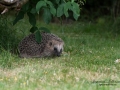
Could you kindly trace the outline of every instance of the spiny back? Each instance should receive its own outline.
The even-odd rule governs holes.
[[[42,37],[42,40],[43,42],[46,41],[53,39],[60,42],[63,42],[63,40],[57,36],[53,34],[47,33],[41,33]]]
[[[53,40],[53,39],[59,42],[63,42],[59,37],[53,34],[47,33],[41,33],[42,39],[40,43],[37,43],[35,39],[35,35],[33,34],[31,34],[23,39],[20,43],[18,47],[20,54],[21,57],[29,57],[36,56],[40,57],[41,54],[42,56],[42,53],[44,50],[46,46],[46,44],[49,40]]]

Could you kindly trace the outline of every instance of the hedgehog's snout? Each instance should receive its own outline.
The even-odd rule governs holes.
[[[60,57],[62,52],[62,49],[59,50],[59,49],[55,47],[54,50],[56,56]]]

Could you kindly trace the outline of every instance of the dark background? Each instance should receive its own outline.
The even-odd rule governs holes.
[[[120,16],[120,0],[86,0],[85,4],[82,6],[81,11],[81,17],[79,18],[90,19],[88,20],[97,19],[98,17],[109,16],[113,19],[115,19]]]

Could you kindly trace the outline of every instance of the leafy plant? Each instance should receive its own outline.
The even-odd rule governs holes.
[[[30,1],[24,5],[21,9],[13,23],[14,26],[19,20],[23,19],[25,14],[27,13],[27,15],[29,18],[29,22],[32,26],[30,30],[30,32],[35,33],[37,43],[38,41],[38,44],[41,40],[41,38],[40,40],[41,36],[40,32],[42,31],[46,32],[50,32],[49,29],[48,29],[44,27],[37,28],[36,25],[36,19],[35,17],[37,13],[38,15],[40,11],[43,11],[43,19],[45,23],[49,24],[53,16],[54,17],[60,17],[64,15],[67,17],[69,17],[69,13],[67,12],[71,11],[73,12],[73,16],[76,21],[80,15],[80,8],[78,2],[77,2],[74,0],[36,0],[33,2],[32,0],[28,0]],[[82,0],[77,0],[80,1]]]

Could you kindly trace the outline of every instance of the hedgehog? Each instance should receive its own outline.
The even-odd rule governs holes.
[[[64,44],[63,40],[57,36],[51,33],[41,33],[41,37],[42,37],[41,41],[39,44],[35,39],[35,34],[33,33],[31,34],[26,37],[20,42],[18,46],[19,54],[21,58],[26,58],[41,57],[39,58],[44,57],[55,57],[59,56],[57,57],[61,56],[62,52],[63,52],[63,48]]]

